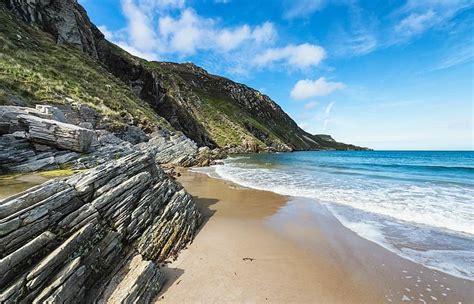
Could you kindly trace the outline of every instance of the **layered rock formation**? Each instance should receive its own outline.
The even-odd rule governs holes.
[[[153,153],[140,151],[102,165],[83,173],[64,179],[53,180],[0,202],[0,302],[5,303],[28,302],[38,303],[49,302],[77,302],[146,303],[160,290],[164,278],[158,268],[157,263],[176,254],[191,241],[201,219],[191,197],[182,187],[166,176],[156,164]]]
[[[0,172],[25,172],[63,167],[91,169],[64,179],[56,179],[0,201],[0,303],[30,302],[35,303],[54,302],[147,303],[157,294],[165,279],[158,266],[160,262],[175,255],[191,241],[202,218],[190,195],[160,168],[159,164],[183,166],[196,165],[214,155],[209,149],[199,149],[195,142],[182,135],[160,130],[148,135],[136,130],[131,133],[114,134],[104,129],[96,130],[98,114],[88,110],[89,115],[78,115],[53,106],[39,105],[35,108],[0,106]]]
[[[0,124],[1,128],[0,137],[0,173],[27,172],[65,168],[78,169],[92,168],[107,161],[125,156],[138,151],[150,153],[154,157],[156,164],[165,164],[188,167],[198,165],[209,165],[214,158],[218,158],[224,155],[207,151],[200,153],[197,144],[183,135],[162,130],[147,135],[140,130],[135,130],[114,134],[104,129],[97,130],[93,127],[95,120],[99,116],[96,112],[86,116],[71,115],[54,106],[38,105],[36,109],[26,107],[0,106]],[[75,124],[87,126],[87,128],[80,127]]]

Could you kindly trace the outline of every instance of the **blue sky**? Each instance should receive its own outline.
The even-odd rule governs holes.
[[[184,0],[80,0],[94,22],[109,39],[133,54],[147,59],[180,62],[192,62],[203,67],[212,73],[222,75],[255,88],[270,96],[303,128],[312,134],[326,133],[341,141],[381,149],[474,149],[473,121],[474,53],[474,0],[372,0],[368,1],[346,0]]]

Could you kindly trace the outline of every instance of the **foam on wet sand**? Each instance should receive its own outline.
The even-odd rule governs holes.
[[[328,302],[333,303],[382,303],[386,302],[449,303],[468,303],[474,296],[474,282],[450,276],[404,259],[373,243],[362,238],[339,223],[335,217],[323,206],[312,200],[289,198],[272,193],[244,188],[223,180],[214,179],[200,173],[184,172],[179,180],[183,185],[197,200],[203,213],[208,218],[193,243],[172,263],[164,267],[170,279],[158,297],[158,301],[168,303],[211,303],[215,302],[298,303]]]

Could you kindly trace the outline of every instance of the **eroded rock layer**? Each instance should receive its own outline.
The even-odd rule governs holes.
[[[163,278],[156,263],[173,256],[190,242],[201,220],[201,216],[189,194],[163,172],[155,162],[155,155],[149,152],[137,151],[117,160],[111,161],[66,179],[56,179],[4,200],[0,202],[0,303],[30,302],[36,303],[53,302],[102,302],[117,303],[148,302],[160,290]]]
[[[130,126],[125,133],[112,133],[106,129],[98,129],[94,127],[95,119],[99,114],[90,109],[90,115],[83,116],[71,115],[71,111],[65,112],[54,106],[38,105],[34,108],[11,106],[0,106],[0,174],[4,173],[29,172],[64,168],[79,169],[87,169],[138,151],[152,154],[157,164],[167,164],[186,167],[198,165],[209,165],[214,159],[225,157],[218,152],[203,148],[199,149],[197,144],[182,134],[170,132],[166,130],[160,130],[147,134]]]

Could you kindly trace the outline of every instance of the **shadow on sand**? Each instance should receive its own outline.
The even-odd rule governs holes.
[[[166,263],[160,270],[165,276],[166,280],[162,288],[154,300],[159,300],[164,299],[164,295],[170,286],[174,284],[178,284],[182,281],[178,279],[184,274],[184,270],[176,267],[170,267]],[[217,211],[210,208],[210,207],[220,201],[214,198],[201,198],[197,196],[193,196],[193,198],[199,211],[200,211],[203,217],[201,225],[196,232],[196,236],[209,220]]]

